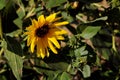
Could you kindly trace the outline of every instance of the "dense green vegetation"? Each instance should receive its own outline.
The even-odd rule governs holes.
[[[120,0],[0,0],[0,80],[120,80]],[[57,16],[61,17],[60,21],[67,21],[70,23],[60,28],[67,30],[68,34],[67,35],[63,35],[66,39],[58,42],[61,44],[61,48],[57,50],[59,54],[55,54],[49,49],[50,56],[44,58],[36,57],[36,52],[32,53],[27,45],[25,38],[24,32],[26,32],[25,28],[31,25],[31,20],[36,19],[41,15],[49,16],[51,13],[61,12]]]

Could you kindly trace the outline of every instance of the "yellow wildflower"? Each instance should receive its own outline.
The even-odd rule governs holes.
[[[38,20],[33,19],[32,21],[32,25],[31,25],[25,29],[28,31],[24,33],[27,35],[27,46],[30,46],[30,49],[32,53],[35,51],[35,47],[36,48],[36,52],[38,57],[40,57],[44,58],[46,55],[48,58],[49,54],[48,48],[50,48],[52,52],[56,54],[58,53],[55,47],[58,47],[56,48],[60,49],[60,45],[57,40],[64,40],[64,37],[62,35],[67,33],[66,31],[58,27],[65,25],[69,23],[66,21],[60,22],[56,22],[62,18],[60,17],[56,18],[57,13],[54,13],[46,17],[43,15],[39,16],[38,19]]]

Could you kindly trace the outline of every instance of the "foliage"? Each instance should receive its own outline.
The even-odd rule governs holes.
[[[120,25],[120,1],[118,0],[0,0],[0,80],[120,80]],[[29,26],[31,24],[31,20],[33,19],[37,19],[42,14],[47,16],[52,13],[54,13],[55,12],[60,12],[59,17],[62,17],[61,21],[69,21],[68,25],[61,27],[66,30],[67,30],[68,34],[69,35],[64,35],[65,39],[64,41],[59,41],[59,44],[60,42],[62,48],[58,50],[58,54],[53,54],[51,50],[50,52],[50,56],[43,59],[38,57],[37,58],[35,53],[31,54],[29,48],[26,44],[25,35],[22,34],[25,32],[25,28]]]

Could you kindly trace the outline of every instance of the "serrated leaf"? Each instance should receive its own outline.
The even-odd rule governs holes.
[[[4,8],[6,5],[6,0],[0,0],[0,10]]]
[[[52,8],[58,6],[62,5],[61,4],[66,2],[66,0],[56,0],[52,1],[54,0],[49,0],[46,5],[47,8]]]
[[[67,72],[63,72],[60,78],[60,80],[71,80],[70,76]]]
[[[80,35],[82,35],[80,36],[86,39],[89,39],[96,35],[98,31],[99,31],[101,27],[99,26],[94,26],[96,27],[90,26],[89,26],[86,28],[85,29]]]
[[[22,50],[17,48],[19,47],[15,48],[14,46],[14,49],[12,45],[11,47],[11,43],[10,45],[9,40],[6,39],[6,40],[7,41],[3,40],[2,44],[4,51],[4,55],[8,62],[8,64],[10,67],[14,75],[17,80],[21,80],[22,74],[23,62],[22,58],[18,55],[17,56],[17,52],[21,53],[19,52],[22,52],[19,50]],[[12,44],[16,45],[16,43],[14,43],[14,40]],[[18,50],[18,51],[17,51],[17,50]]]
[[[82,72],[84,77],[85,78],[90,77],[91,74],[90,67],[89,65],[84,65],[83,68]]]

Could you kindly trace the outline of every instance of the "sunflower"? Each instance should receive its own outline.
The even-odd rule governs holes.
[[[68,22],[67,21],[59,22],[57,21],[61,19],[61,17],[57,17],[56,19],[56,15],[59,13],[53,13],[46,17],[43,15],[39,16],[38,19],[38,20],[33,19],[32,21],[31,19],[32,24],[28,27],[26,28],[26,32],[24,34],[28,36],[26,36],[27,40],[27,46],[30,46],[30,49],[32,53],[35,52],[36,49],[37,58],[38,57],[44,58],[45,56],[49,57],[49,52],[48,48],[49,49],[54,53],[56,54],[58,53],[56,49],[56,48],[60,49],[60,45],[58,41],[56,40],[64,40],[64,37],[62,35],[67,33],[66,31],[60,28],[60,26],[62,26],[68,24]]]

